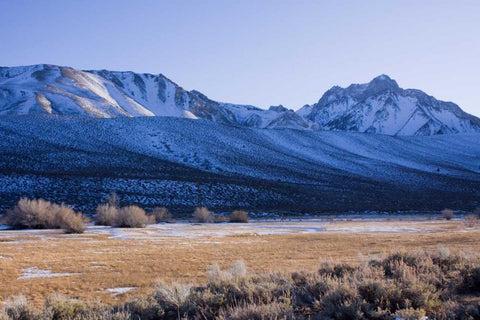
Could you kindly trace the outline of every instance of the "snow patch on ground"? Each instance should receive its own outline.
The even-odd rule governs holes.
[[[50,270],[43,270],[36,267],[30,267],[32,268],[22,269],[22,276],[21,276],[16,279],[24,279],[43,278],[47,278],[60,277],[69,276],[82,275],[82,273],[54,273]]]
[[[110,293],[114,296],[120,295],[133,290],[137,289],[137,287],[118,287],[114,288],[111,288],[104,290],[109,293]]]

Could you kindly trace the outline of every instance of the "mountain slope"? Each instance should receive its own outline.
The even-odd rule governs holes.
[[[239,208],[299,211],[304,210],[319,211],[441,209],[446,207],[471,209],[480,198],[480,134],[439,135],[428,137],[394,137],[386,135],[298,130],[274,130],[228,126],[200,120],[153,117],[104,119],[50,116],[3,116],[0,120],[0,202],[10,206],[21,196],[41,197],[57,201],[63,201],[92,210],[110,192],[117,191],[126,202],[139,203],[144,206],[165,205],[188,211],[197,205],[206,205],[213,208]]]
[[[377,133],[393,135],[428,135],[454,133],[480,132],[480,119],[465,113],[455,103],[439,101],[419,90],[409,89],[401,89],[396,82],[385,75],[373,79],[369,84],[355,84],[346,88],[334,87],[325,93],[315,105],[308,105],[299,110],[298,114],[316,123],[325,130],[340,130]]]

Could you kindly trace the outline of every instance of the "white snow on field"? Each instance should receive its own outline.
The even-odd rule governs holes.
[[[104,290],[109,293],[110,293],[114,296],[116,296],[136,289],[136,287],[117,287],[115,288],[111,288]]]
[[[305,220],[285,222],[275,221],[253,221],[243,224],[219,223],[202,224],[182,222],[173,224],[162,224],[150,225],[145,228],[133,228],[129,229],[93,226],[89,226],[86,232],[96,234],[105,234],[110,236],[110,239],[123,240],[141,240],[164,241],[172,238],[187,239],[198,239],[197,243],[216,243],[216,241],[211,239],[244,234],[261,236],[270,235],[299,234],[326,233],[390,233],[423,232],[421,228],[416,228],[415,225],[409,225],[404,223],[397,225],[384,219],[372,220],[361,220],[355,221],[340,221],[336,222],[323,220]]]
[[[80,275],[83,273],[54,273],[50,271],[52,270],[45,270],[39,269],[36,267],[30,267],[32,268],[22,269],[22,276],[18,277],[18,279],[24,279],[43,278],[47,278],[60,277],[71,276]]]

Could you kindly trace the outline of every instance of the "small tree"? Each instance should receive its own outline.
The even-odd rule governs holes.
[[[454,212],[450,209],[445,209],[441,211],[443,218],[447,220],[451,220],[453,217],[454,216]]]

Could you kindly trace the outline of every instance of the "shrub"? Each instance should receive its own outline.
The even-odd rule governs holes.
[[[88,306],[83,302],[79,300],[66,298],[60,295],[53,295],[55,296],[48,297],[45,303],[46,318],[58,320],[63,320],[78,319],[85,315],[88,311]]]
[[[480,293],[480,267],[475,267],[467,266],[461,270],[460,275],[460,279],[459,290],[460,292],[469,294],[472,293]]]
[[[206,223],[213,222],[214,220],[214,216],[212,212],[207,209],[209,208],[205,207],[196,207],[194,211],[194,216],[197,222],[202,223]]]
[[[447,220],[451,220],[453,218],[454,214],[454,212],[450,209],[443,209],[441,212],[443,218]]]
[[[2,305],[3,312],[8,316],[8,319],[15,320],[31,320],[39,318],[39,312],[35,308],[32,303],[30,303],[24,295],[17,295],[19,296],[12,297],[4,301]]]
[[[156,223],[161,222],[166,222],[171,221],[172,217],[172,216],[167,208],[163,207],[154,207],[152,211],[149,214],[150,217],[151,215],[154,219],[154,220]]]
[[[143,209],[139,207],[134,205],[130,205],[122,208],[118,212],[118,216],[115,222],[115,226],[119,227],[140,228],[144,227],[148,224],[149,220]]]
[[[16,229],[35,229],[52,228],[54,217],[50,211],[51,203],[42,199],[33,199],[21,198],[13,209],[7,210],[5,220],[7,224]]]
[[[81,215],[83,214],[74,212],[72,208],[66,207],[59,207],[56,216],[56,225],[60,226],[67,233],[83,233],[85,230],[85,225],[86,219]]]
[[[221,311],[220,319],[233,320],[253,320],[276,319],[293,319],[293,311],[291,305],[287,303],[277,302],[274,302],[266,304],[258,304],[254,303],[241,306],[237,306],[230,308]]]
[[[97,206],[95,220],[95,224],[100,225],[114,226],[115,225],[118,218],[118,208],[110,205],[111,204],[105,203],[107,204],[101,204]]]
[[[160,305],[166,309],[174,309],[177,314],[177,319],[180,320],[181,319],[180,315],[183,308],[186,307],[192,289],[192,285],[183,283],[175,282],[171,284],[165,284],[164,282],[160,282],[156,285],[155,292],[155,297],[157,301]]]
[[[429,319],[425,317],[426,312],[422,309],[406,308],[407,309],[402,309],[395,312],[394,317],[396,319],[410,320],[427,319]]]
[[[235,223],[247,223],[248,221],[248,213],[242,210],[234,210],[230,216],[230,222]]]
[[[139,228],[145,227],[148,224],[154,222],[153,216],[147,216],[144,210],[138,206],[132,205],[120,208],[115,207],[110,204],[106,203],[107,204],[101,204],[97,207],[96,212],[95,223],[98,225],[106,225],[116,227]]]
[[[247,273],[247,269],[244,260],[238,260],[230,269],[222,270],[218,264],[214,264],[207,268],[207,276],[208,280],[212,283],[217,282],[228,281],[233,279],[236,280],[246,277]]]
[[[124,305],[124,309],[131,315],[128,319],[132,319],[153,320],[160,319],[164,315],[164,311],[159,305],[155,299],[154,295],[149,295],[146,297],[136,297],[134,300],[126,302]]]
[[[14,228],[19,229],[31,228],[36,229],[54,228],[55,229],[64,229],[66,233],[83,233],[85,229],[85,220],[82,214],[73,210],[73,208],[64,204],[59,205],[42,199],[35,199],[31,200],[26,198],[21,198],[13,209],[7,211],[5,222]]]
[[[47,299],[43,309],[39,312],[22,296],[5,300],[0,311],[0,320],[39,320],[56,319],[82,320],[181,319],[371,319],[480,319],[480,305],[477,300],[480,292],[480,260],[476,257],[465,257],[443,248],[437,253],[393,253],[379,260],[359,265],[334,264],[322,266],[321,272],[304,272],[290,274],[249,274],[243,262],[237,262],[233,267],[223,270],[215,264],[208,271],[209,280],[206,285],[196,287],[176,282],[171,284],[159,283],[152,294],[115,306],[90,304],[74,299],[68,299],[56,296]]]

